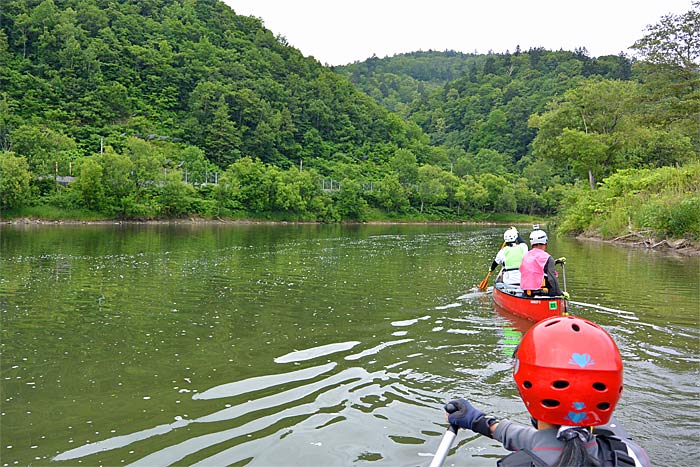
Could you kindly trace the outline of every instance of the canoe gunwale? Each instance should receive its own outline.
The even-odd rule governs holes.
[[[525,296],[521,289],[506,285],[502,283],[496,283],[493,288],[493,302],[502,309],[509,313],[526,318],[532,321],[536,322],[549,317],[566,315],[566,300],[561,296],[549,296],[545,295]]]

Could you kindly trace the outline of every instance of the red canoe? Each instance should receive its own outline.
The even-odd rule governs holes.
[[[559,296],[552,297],[548,296],[537,296],[531,297],[523,296],[521,289],[498,282],[494,284],[493,293],[493,299],[496,306],[507,312],[530,320],[536,322],[549,317],[566,315],[567,311],[566,305],[566,301],[563,297]]]

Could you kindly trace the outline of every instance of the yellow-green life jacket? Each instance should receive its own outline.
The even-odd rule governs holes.
[[[506,271],[513,270],[517,270],[521,263],[525,253],[524,249],[517,245],[512,246],[505,247],[504,255],[505,259],[504,268]]]

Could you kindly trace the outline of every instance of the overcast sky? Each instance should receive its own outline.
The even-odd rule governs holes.
[[[405,0],[224,0],[237,14],[259,17],[274,34],[285,36],[289,44],[325,64],[340,65],[363,60],[375,54],[379,57],[420,50],[454,50],[467,53],[478,53],[514,51],[518,44],[523,51],[533,47],[543,47],[550,50],[572,50],[584,46],[593,57],[623,52],[631,55],[630,46],[645,34],[646,25],[657,23],[664,14],[681,14],[691,10],[691,0]]]

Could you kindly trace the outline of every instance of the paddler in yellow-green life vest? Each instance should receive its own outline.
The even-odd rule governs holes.
[[[520,273],[519,269],[522,259],[528,250],[527,244],[515,227],[511,227],[505,231],[503,236],[504,240],[504,246],[497,254],[490,268],[491,273],[500,264],[503,268],[503,273],[501,279],[503,283],[511,285],[520,285]]]

